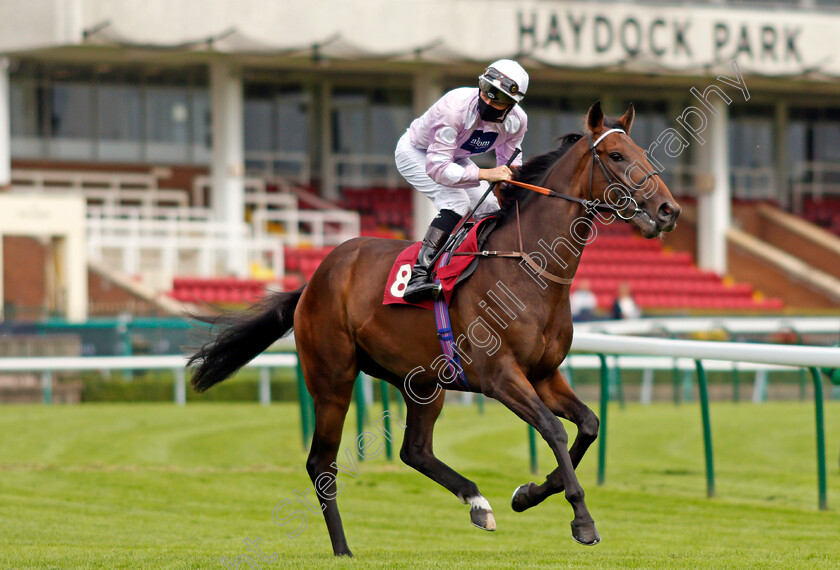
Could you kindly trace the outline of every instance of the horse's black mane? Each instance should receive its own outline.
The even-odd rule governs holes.
[[[584,134],[572,132],[559,137],[560,145],[554,150],[533,157],[524,162],[520,168],[514,171],[514,180],[535,185],[541,185],[546,175],[556,162],[566,154],[570,148],[582,138]],[[515,215],[517,201],[521,211],[537,193],[533,191],[508,184],[508,187],[500,191],[500,201],[499,224],[504,223],[511,215]],[[622,126],[617,119],[604,117],[604,128],[621,128]]]

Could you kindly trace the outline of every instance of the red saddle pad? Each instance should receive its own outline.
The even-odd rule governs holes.
[[[385,287],[383,304],[400,304],[432,309],[434,305],[432,300],[428,300],[417,303],[408,303],[402,298],[422,242],[415,242],[399,254],[389,274]],[[441,266],[443,255],[437,262],[437,276],[441,283],[445,300],[449,302],[459,276],[473,260],[475,256],[453,256],[447,265]],[[456,252],[477,252],[477,235],[479,227],[490,218],[486,218],[471,226],[467,236],[457,249]]]

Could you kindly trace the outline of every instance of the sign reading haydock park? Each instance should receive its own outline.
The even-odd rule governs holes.
[[[725,65],[734,60],[746,71],[769,75],[795,75],[813,72],[836,76],[840,74],[840,17],[832,14],[800,13],[761,10],[694,7],[663,7],[647,5],[587,4],[556,2],[537,2],[518,6],[513,22],[518,52],[549,64],[573,67],[620,66],[680,71],[698,71]]]

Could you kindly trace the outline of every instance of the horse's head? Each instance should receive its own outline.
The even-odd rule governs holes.
[[[667,187],[650,164],[643,150],[629,137],[635,113],[632,103],[623,116],[616,120],[606,118],[599,101],[589,109],[586,121],[588,132],[582,142],[589,145],[592,156],[589,170],[590,197],[610,206],[618,216],[636,225],[644,237],[651,238],[674,229],[681,209]]]

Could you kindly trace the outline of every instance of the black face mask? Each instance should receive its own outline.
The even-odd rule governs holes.
[[[509,106],[503,109],[497,109],[488,104],[479,95],[478,102],[478,110],[480,118],[484,121],[491,122],[503,122],[513,105]]]

